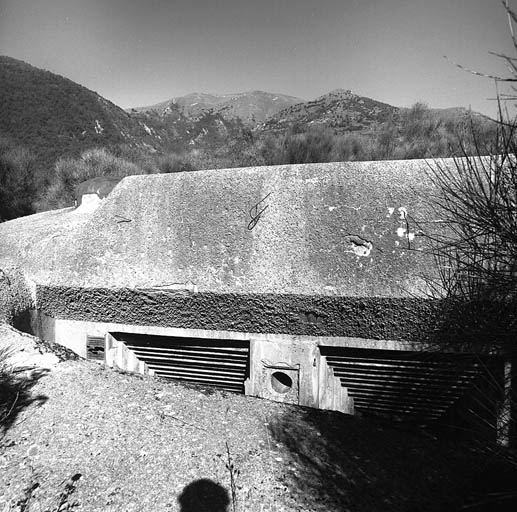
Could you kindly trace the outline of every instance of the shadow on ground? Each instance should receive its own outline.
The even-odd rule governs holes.
[[[35,370],[20,370],[6,369],[0,367],[0,434],[5,434],[16,421],[22,411],[33,404],[41,405],[49,398],[44,395],[34,395],[32,389],[39,380],[48,373],[48,370],[39,369]]]
[[[192,482],[184,488],[178,499],[180,506],[180,512],[227,512],[230,501],[228,492],[225,488],[209,479],[201,479]]]
[[[293,470],[285,473],[286,484],[290,489],[296,502],[302,504],[304,509],[316,511],[327,509],[359,512],[390,511],[453,511],[463,509],[477,512],[491,510],[517,510],[515,498],[511,501],[505,493],[517,490],[517,468],[497,459],[488,459],[463,446],[437,439],[418,431],[396,427],[392,424],[325,411],[306,409],[303,414],[285,414],[270,420],[270,429],[273,439],[287,448],[292,456],[291,466]]]

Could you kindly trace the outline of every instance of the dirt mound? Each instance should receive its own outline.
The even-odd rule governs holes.
[[[50,344],[42,341],[35,337],[21,332],[9,325],[5,324],[0,324],[0,353],[4,354],[2,363],[9,368],[18,369],[50,369],[56,366],[63,358],[54,353]]]

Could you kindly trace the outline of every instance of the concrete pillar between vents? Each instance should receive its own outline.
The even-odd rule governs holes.
[[[251,339],[250,344],[250,376],[245,385],[245,394],[276,401],[323,409],[338,411],[349,414],[353,414],[353,400],[348,395],[347,389],[341,385],[340,379],[335,376],[333,370],[327,363],[326,358],[321,355],[319,346],[313,342],[300,339],[283,341],[279,340],[272,341],[267,339]]]

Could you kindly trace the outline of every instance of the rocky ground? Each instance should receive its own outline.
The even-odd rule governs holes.
[[[184,386],[173,382],[115,372],[93,362],[68,359],[69,354],[4,325],[0,327],[0,359],[7,360],[5,351],[16,347],[3,372],[0,401],[0,511],[153,511],[208,512],[281,511],[452,511],[468,505],[468,510],[514,510],[514,504],[499,492],[512,490],[517,475],[496,458],[488,458],[464,446],[434,437],[427,432],[404,429],[363,418],[296,407],[209,389]]]

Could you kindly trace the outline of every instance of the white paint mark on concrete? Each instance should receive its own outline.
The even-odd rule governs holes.
[[[81,200],[81,205],[75,209],[75,213],[90,213],[96,210],[100,204],[101,200],[97,194],[93,193],[94,194],[83,194]]]
[[[102,134],[104,130],[104,128],[103,128],[98,120],[95,120],[95,124],[94,128],[96,133],[98,134]]]

